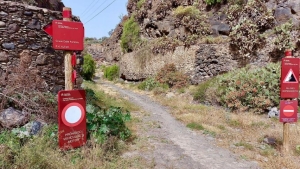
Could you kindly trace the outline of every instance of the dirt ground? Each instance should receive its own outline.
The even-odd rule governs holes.
[[[161,169],[165,168],[196,169],[251,169],[255,169],[259,168],[257,162],[244,160],[233,154],[230,151],[216,146],[214,138],[189,129],[170,115],[168,108],[164,107],[150,99],[148,96],[133,92],[113,84],[101,81],[97,81],[98,87],[105,90],[106,92],[117,93],[142,109],[142,112],[133,112],[132,116],[138,117],[140,120],[137,127],[137,139],[145,141],[141,147],[136,146],[122,156],[125,158],[143,158],[147,165],[141,168],[154,168]]]

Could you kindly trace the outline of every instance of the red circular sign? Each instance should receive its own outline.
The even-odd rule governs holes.
[[[61,116],[61,118],[63,122],[66,126],[72,127],[76,126],[80,124],[84,118],[85,114],[85,111],[83,107],[78,103],[71,103],[67,105],[66,105],[63,110]]]
[[[286,105],[283,109],[283,112],[284,116],[289,117],[293,116],[293,115],[295,112],[294,107],[290,105]]]

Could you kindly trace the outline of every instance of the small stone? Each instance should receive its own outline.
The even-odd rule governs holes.
[[[3,42],[2,47],[8,50],[13,50],[15,47],[14,43],[4,43]]]
[[[32,16],[33,14],[33,12],[31,11],[26,11],[25,10],[24,15],[28,16]]]
[[[175,94],[172,92],[170,92],[166,94],[166,97],[169,98],[175,97]]]
[[[5,16],[9,15],[8,14],[8,13],[2,11],[1,10],[0,15]]]
[[[0,21],[0,27],[5,27],[6,26],[5,22]]]
[[[14,23],[15,24],[10,24],[8,27],[8,31],[9,33],[13,33],[18,32],[20,28],[18,24]]]
[[[8,54],[7,56],[6,52],[0,52],[0,62],[8,62]]]
[[[5,110],[0,113],[0,122],[3,127],[10,128],[16,126],[20,126],[18,125],[24,124],[24,123],[26,119],[26,115],[25,113],[15,109],[11,107]]]
[[[37,50],[41,48],[42,47],[36,44],[33,44],[28,47],[33,50]]]
[[[35,29],[40,30],[41,28],[41,24],[38,19],[32,19],[27,25],[27,27],[31,29]]]
[[[37,133],[41,130],[42,126],[42,123],[38,121],[34,121],[32,125],[30,134],[34,135],[39,134]]]
[[[30,37],[36,38],[34,37],[36,37],[36,33],[34,31],[30,31],[27,36]]]
[[[42,54],[38,56],[37,55],[36,64],[39,65],[43,65],[47,64],[47,56],[43,54]]]

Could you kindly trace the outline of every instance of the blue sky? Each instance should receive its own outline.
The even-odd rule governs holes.
[[[76,16],[79,16],[85,28],[85,37],[93,37],[100,38],[105,36],[108,37],[108,33],[110,30],[115,28],[116,26],[120,21],[120,16],[128,15],[127,14],[126,6],[128,0],[73,0],[62,0],[62,1],[66,7],[68,7],[72,8],[72,14]],[[112,3],[108,8],[107,6],[111,3]],[[98,16],[97,14],[101,11],[102,11]],[[95,16],[94,20],[92,18]]]

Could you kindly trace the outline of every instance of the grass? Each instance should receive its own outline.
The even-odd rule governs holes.
[[[137,126],[136,124],[140,122],[138,117],[134,116],[132,121],[128,122],[127,125],[133,133],[132,137],[126,142],[112,138],[110,138],[103,144],[96,143],[92,137],[88,139],[87,144],[81,147],[67,151],[60,150],[58,146],[57,129],[57,125],[51,124],[43,128],[43,131],[37,136],[19,139],[16,135],[9,131],[2,131],[0,134],[0,168],[22,168],[26,169],[55,168],[69,168],[76,169],[87,168],[108,169],[118,168],[121,166],[125,168],[140,168],[142,166],[151,168],[151,163],[140,157],[120,157],[124,152],[129,151],[134,147],[137,147],[136,142],[136,134]],[[85,87],[94,88],[97,95],[101,101],[100,105],[122,107],[132,112],[140,109],[133,105],[126,100],[113,93],[108,93],[100,89],[92,82],[84,82]],[[147,145],[146,140],[141,141],[137,141],[137,144]]]
[[[185,87],[184,93],[176,91],[173,91],[176,96],[171,98],[165,98],[166,93],[154,94],[154,91],[137,91],[152,97],[155,100],[165,106],[168,106],[171,111],[172,115],[183,123],[189,128],[203,131],[203,133],[215,137],[218,146],[226,148],[238,155],[243,159],[258,162],[261,168],[300,168],[300,164],[296,163],[299,157],[300,151],[296,151],[296,146],[300,144],[300,127],[299,123],[290,126],[290,146],[292,150],[288,156],[283,156],[281,150],[283,133],[282,132],[282,123],[280,123],[278,119],[268,118],[266,114],[260,115],[248,112],[231,113],[221,107],[216,107],[199,104],[195,104],[193,100],[192,91],[196,89],[194,86]],[[262,140],[267,136],[276,138],[276,147],[265,144]],[[131,90],[136,90],[138,87],[130,85]],[[235,146],[232,147],[233,142]]]
[[[198,124],[193,122],[186,125],[188,128],[189,128],[197,130],[204,130],[204,127],[200,124]]]

